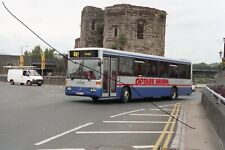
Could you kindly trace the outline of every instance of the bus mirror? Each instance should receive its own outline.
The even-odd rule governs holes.
[[[98,64],[98,66],[101,66],[101,61],[99,61]]]

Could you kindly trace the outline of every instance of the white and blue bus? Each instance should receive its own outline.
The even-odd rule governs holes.
[[[171,99],[175,99],[181,95],[189,95],[192,91],[192,65],[190,61],[179,59],[173,59],[162,57],[131,52],[102,48],[79,48],[69,51],[69,56],[67,77],[66,81],[65,94],[71,96],[84,96],[91,97],[93,101],[97,101],[101,98],[106,98],[113,97],[123,102],[126,102],[132,99],[136,99],[152,97],[154,98],[165,97],[170,97]]]

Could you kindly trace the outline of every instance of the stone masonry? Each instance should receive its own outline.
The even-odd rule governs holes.
[[[116,48],[119,49],[129,51],[155,55],[164,56],[165,42],[165,32],[166,16],[166,12],[164,11],[153,8],[129,5],[130,4],[119,4],[114,6],[106,7],[104,11],[102,9],[90,6],[85,7],[82,12],[81,23],[81,30],[80,47],[94,47],[115,48],[115,45],[118,46],[118,39],[122,36],[125,40],[125,44]]]

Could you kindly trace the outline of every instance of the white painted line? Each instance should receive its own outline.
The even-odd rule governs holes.
[[[82,128],[90,125],[94,123],[91,123],[93,122],[89,123],[86,124],[75,128],[64,132],[55,136],[48,138],[35,144],[34,145],[38,146],[48,142],[55,139],[70,133],[80,129]]]
[[[167,104],[169,105],[164,105],[158,106],[161,108],[170,106],[174,106],[176,104]]]
[[[75,133],[77,134],[160,134],[164,131],[79,131],[77,132]],[[169,132],[164,132],[167,133],[171,133]]]
[[[161,109],[148,109],[150,110],[157,111],[161,111]],[[174,109],[164,109],[162,110],[172,111]]]
[[[151,116],[164,117],[168,117],[170,115],[162,114],[130,114],[128,115],[135,116]]]
[[[127,123],[140,124],[166,124],[167,122],[168,121],[162,122],[164,121],[101,121],[104,123]],[[172,123],[171,121],[170,123]]]
[[[63,148],[61,149],[37,149],[40,150],[86,150],[82,148]]]
[[[131,113],[140,111],[144,111],[146,109],[140,109],[132,111],[122,113],[115,115],[109,117],[113,118],[119,116],[125,115]]]
[[[138,145],[136,146],[131,146],[136,149],[141,149],[154,148],[154,145]]]

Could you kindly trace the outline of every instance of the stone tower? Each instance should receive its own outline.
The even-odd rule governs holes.
[[[81,27],[81,34],[80,47],[96,47],[115,48],[124,50],[129,51],[155,55],[164,56],[165,42],[165,32],[166,16],[166,12],[152,8],[137,6],[126,4],[121,4],[108,7],[103,10],[99,8],[91,7],[89,6],[84,8],[82,12]],[[123,45],[118,47],[121,37],[123,38]]]
[[[81,19],[81,28],[80,47],[103,47],[103,30],[104,24],[103,26],[104,16],[104,11],[100,8],[98,8],[90,6],[87,6],[83,8]]]

